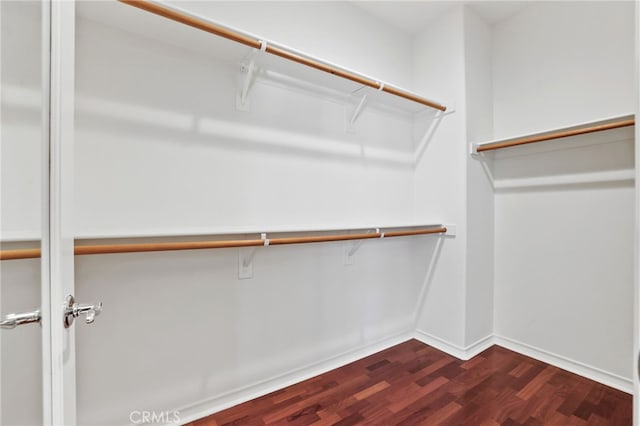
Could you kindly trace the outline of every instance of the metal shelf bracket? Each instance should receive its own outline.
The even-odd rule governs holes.
[[[245,76],[240,78],[242,82],[240,86],[239,92],[236,96],[236,109],[243,111],[248,111],[250,105],[249,98],[251,90],[255,82],[256,72],[257,74],[256,57],[259,52],[265,52],[267,47],[267,42],[263,40],[259,40],[261,45],[260,49],[252,49],[248,56],[240,63],[240,72]]]
[[[363,244],[364,244],[365,240],[357,240],[350,245],[345,247],[345,265],[353,265],[353,258],[354,254],[358,251]],[[384,238],[384,232],[380,233],[380,229],[376,227],[375,233],[381,235],[380,238]],[[371,231],[367,231],[367,235],[371,233]]]
[[[353,113],[349,123],[351,127],[352,126],[354,125],[357,119],[361,113],[365,105],[367,99],[367,95],[365,93],[361,98]]]
[[[248,279],[253,278],[253,267],[252,263],[258,247],[253,247],[248,249],[244,248],[239,249],[238,254],[238,279]],[[269,240],[267,237],[267,233],[261,233],[261,238],[265,247],[269,245]]]

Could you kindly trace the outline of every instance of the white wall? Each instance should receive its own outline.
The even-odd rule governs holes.
[[[465,346],[471,345],[493,335],[494,291],[494,198],[491,171],[493,167],[491,159],[480,161],[476,158],[466,154],[467,164],[466,184],[467,200],[467,238],[468,244],[466,256],[466,305]],[[493,106],[491,27],[470,8],[465,8],[464,15],[465,80],[466,98],[466,142],[487,139],[492,136]]]
[[[83,300],[103,300],[105,312],[92,327],[77,327],[78,417],[80,424],[122,424],[132,410],[164,410],[189,406],[204,400],[213,400],[209,408],[218,407],[243,397],[242,389],[253,385],[252,393],[283,382],[269,380],[283,376],[288,380],[301,380],[296,371],[409,330],[412,326],[415,302],[426,264],[416,267],[414,252],[428,259],[431,254],[423,242],[418,248],[406,240],[391,240],[361,247],[352,266],[342,266],[345,244],[327,244],[272,248],[259,251],[254,262],[254,279],[237,280],[237,250],[82,257],[77,260],[77,295]]]
[[[633,2],[599,1],[581,2],[534,2],[517,14],[495,25],[493,41],[494,49],[493,63],[494,85],[494,137],[498,138],[560,127],[601,118],[633,112],[635,108],[632,97],[634,45]]]
[[[40,211],[41,161],[41,51],[40,6],[39,2],[6,2],[2,9],[2,90],[0,97],[2,104],[2,118],[0,156],[0,166],[3,178],[0,182],[0,229],[2,241],[32,239],[38,239],[41,225]]]
[[[364,110],[353,134],[344,131],[345,104],[312,92],[257,82],[252,93],[250,112],[235,110],[237,66],[208,54],[188,50],[82,18],[77,27],[76,216],[79,236],[207,232],[240,227],[299,228],[360,226],[441,220],[448,210],[414,208],[414,169],[405,159],[414,157],[412,117],[371,109]],[[306,369],[342,354],[354,353],[413,330],[418,298],[435,251],[436,236],[366,242],[354,256],[354,265],[344,266],[344,252],[352,243],[323,244],[261,249],[254,256],[253,279],[237,280],[238,250],[76,257],[76,299],[104,301],[104,314],[90,327],[77,325],[78,422],[84,424],[125,424],[132,410],[166,410],[204,403],[196,409],[211,410],[314,370]],[[331,42],[333,59],[349,58],[348,65],[369,70],[373,75],[407,77],[407,63],[389,62],[388,57],[408,58],[408,39],[348,5],[331,3],[286,7],[286,15],[277,7],[211,4],[237,19],[236,25],[249,27],[259,17],[263,36],[279,40],[285,27],[292,44],[319,56],[327,52],[311,43],[320,39],[326,44],[326,23],[338,16],[350,25],[334,25],[333,32],[352,42]],[[374,49],[362,48],[363,39],[347,39],[348,35],[372,32],[382,41]],[[304,30],[286,25],[295,18],[304,23]]]
[[[510,185],[510,189],[497,190],[495,200],[495,332],[509,341],[568,362],[568,366],[620,387],[629,387],[632,369],[633,230],[634,193],[632,181],[597,183],[598,173],[621,172],[633,170],[633,138],[631,129],[585,136],[573,141],[560,141],[508,149],[495,154],[494,173],[496,186]],[[633,2],[540,2],[531,5],[512,18],[496,25],[493,30],[494,134],[498,137],[585,121],[633,111]],[[535,183],[537,178],[544,178],[545,184],[525,186],[526,181]],[[558,185],[563,178],[570,184]]]
[[[94,23],[79,24],[77,95],[79,99],[76,195],[78,236],[205,232],[238,227],[261,228],[292,228],[341,227],[380,223],[401,223],[414,221],[411,163],[393,161],[394,157],[409,158],[412,153],[411,118],[367,110],[358,122],[357,133],[345,133],[345,113],[352,107],[336,101],[330,102],[307,92],[257,82],[251,96],[251,110],[247,112],[235,110],[237,66],[217,63],[214,56],[195,55],[181,48],[163,45]],[[356,52],[358,47],[341,44],[342,49]]]
[[[175,4],[224,23],[308,53],[343,66],[366,73],[372,77],[408,88],[412,86],[411,49],[411,35],[396,29],[346,2],[336,2],[329,8],[324,1],[251,1],[243,2],[243,7],[239,7],[232,1],[203,2],[198,1],[180,1]]]
[[[12,240],[40,239],[41,185],[41,57],[40,2],[1,2],[0,7],[0,47],[1,83],[0,98],[1,104],[0,145],[0,239],[3,243],[2,248],[19,248],[21,243],[5,243]],[[1,330],[0,338],[0,424],[15,425],[41,424],[42,417],[41,333],[38,325],[28,325],[15,330]],[[40,304],[40,270],[38,260],[0,261],[0,315],[37,309]]]
[[[414,42],[413,63],[415,91],[426,93],[443,100],[447,106],[455,108],[457,112],[443,118],[434,135],[423,150],[415,169],[415,206],[419,215],[434,214],[439,217],[445,217],[457,225],[457,237],[443,245],[432,279],[428,284],[428,289],[417,327],[426,339],[431,339],[432,343],[440,341],[449,347],[460,348],[465,347],[465,295],[466,263],[466,184],[464,56],[463,8],[454,8],[437,20],[432,22],[428,29],[416,35]]]
[[[457,238],[443,246],[430,282],[418,324],[418,334],[424,341],[464,357],[468,356],[491,338],[493,331],[493,229],[493,189],[490,177],[484,170],[483,165],[468,156],[468,139],[490,137],[492,124],[491,41],[489,26],[471,10],[459,7],[452,9],[430,24],[428,29],[417,35],[414,41],[414,82],[417,90],[442,96],[456,113],[445,117],[426,147],[415,170],[416,187],[415,204],[419,212],[439,211],[442,217],[452,217],[457,225]]]

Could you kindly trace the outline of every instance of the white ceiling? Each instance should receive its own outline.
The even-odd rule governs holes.
[[[442,0],[436,1],[424,0],[402,1],[368,1],[352,0],[352,4],[360,8],[395,27],[409,33],[414,34],[426,28],[427,24],[447,10],[459,5],[467,4],[491,25],[512,15],[526,6],[531,0],[527,1],[493,0],[494,1],[472,0],[461,1],[457,0]]]

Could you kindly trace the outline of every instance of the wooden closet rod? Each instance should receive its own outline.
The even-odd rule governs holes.
[[[41,254],[41,249],[16,249],[14,250],[0,250],[0,260],[13,260],[22,259],[39,258]]]
[[[592,133],[600,131],[615,129],[635,125],[635,119],[626,119],[620,121],[586,127],[543,134],[520,138],[507,141],[499,142],[477,145],[477,152],[481,152],[486,151],[532,143],[545,141],[584,134]]]
[[[207,249],[243,247],[256,247],[265,245],[265,240],[259,239],[206,241],[186,242],[144,243],[120,244],[84,245],[75,245],[74,254],[81,255],[150,252]],[[447,233],[446,227],[437,227],[424,229],[386,232],[347,234],[325,235],[274,238],[268,240],[268,245],[280,245],[310,243],[343,241],[395,237],[422,235],[441,233]],[[15,249],[13,250],[0,250],[0,260],[9,260],[39,258],[41,253],[39,249]]]
[[[282,47],[267,43],[265,52],[314,68],[388,93],[442,111],[446,111],[446,107],[438,103],[421,97],[398,88],[332,65],[324,63],[316,59],[305,56]],[[253,37],[200,18],[179,11],[167,6],[148,0],[118,0],[121,2],[206,32],[258,49],[262,48],[262,41]]]

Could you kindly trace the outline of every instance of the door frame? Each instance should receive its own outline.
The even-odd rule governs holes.
[[[41,240],[40,247],[41,251],[40,264],[41,285],[40,290],[41,298],[40,309],[41,313],[42,349],[42,421],[45,426],[53,423],[52,411],[51,330],[49,242],[49,217],[50,145],[50,110],[51,94],[50,90],[51,78],[51,5],[50,0],[41,0],[41,78],[42,102],[41,109],[42,113],[41,172]]]
[[[636,121],[635,130],[635,240],[634,238],[635,246],[634,287],[634,302],[633,349],[633,424],[640,425],[640,125],[638,121],[640,113],[640,5],[636,0],[635,5],[635,107],[635,117]]]
[[[45,91],[45,130],[46,150],[43,183],[44,202],[43,209],[42,256],[42,301],[43,357],[43,423],[54,425],[76,425],[75,353],[75,336],[74,327],[65,328],[63,318],[66,296],[74,293],[74,249],[73,208],[74,178],[73,155],[74,138],[75,0],[43,0],[43,59]],[[49,19],[46,24],[46,14]]]

